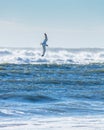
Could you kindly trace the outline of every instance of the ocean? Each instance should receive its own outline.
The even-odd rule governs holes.
[[[43,57],[41,57],[42,49],[26,48],[0,48],[0,130],[23,130],[21,129],[29,130],[70,130],[104,130],[104,77],[104,49],[98,48],[83,48],[71,49],[57,48],[47,49],[46,55]]]

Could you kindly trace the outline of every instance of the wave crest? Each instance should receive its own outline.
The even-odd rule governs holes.
[[[10,49],[1,48],[0,51],[0,64],[8,63],[13,64],[82,64],[99,63],[104,63],[104,49],[48,49],[45,56],[43,57],[41,57],[42,50],[40,49],[14,49],[8,48]]]

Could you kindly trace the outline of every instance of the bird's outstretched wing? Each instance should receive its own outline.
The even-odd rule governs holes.
[[[42,56],[44,56],[46,51],[46,46],[42,46],[43,50],[43,52]]]

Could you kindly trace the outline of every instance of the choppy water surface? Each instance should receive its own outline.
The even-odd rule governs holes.
[[[2,55],[0,59],[0,99],[0,118],[17,118],[22,118],[40,116],[56,116],[54,117],[61,116],[74,116],[81,115],[79,116],[88,115],[104,115],[104,62],[104,58],[103,50],[87,50],[89,49],[79,50],[63,50],[57,49],[53,50],[49,50],[43,60],[40,54],[36,60],[35,50],[31,49],[27,51],[24,49],[16,50],[5,49],[1,49],[0,55]],[[22,55],[17,56],[12,54],[17,52]],[[64,54],[64,58],[59,58],[60,54]],[[83,58],[78,56],[83,54]],[[69,55],[73,55],[70,59]],[[64,59],[66,55],[67,59]],[[58,61],[58,64],[55,62]]]

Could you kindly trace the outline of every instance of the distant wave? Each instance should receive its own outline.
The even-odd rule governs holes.
[[[13,64],[82,64],[99,63],[104,63],[104,49],[99,49],[95,48],[91,49],[47,49],[46,55],[43,57],[41,57],[42,50],[40,49],[22,49],[14,48],[16,49],[10,48],[0,48],[0,64],[6,64],[4,63]]]

